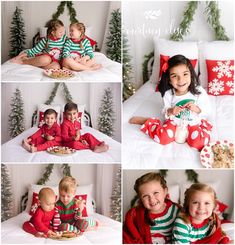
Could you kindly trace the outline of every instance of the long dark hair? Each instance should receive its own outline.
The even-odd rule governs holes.
[[[168,67],[166,71],[162,73],[162,76],[159,84],[158,87],[162,97],[163,97],[166,91],[170,89],[172,90],[172,94],[174,94],[173,87],[170,83],[170,69],[176,66],[181,65],[183,64],[187,66],[190,72],[191,76],[191,83],[189,87],[189,91],[194,95],[202,93],[196,88],[200,85],[200,83],[199,79],[189,59],[182,55],[174,55],[176,56],[172,56],[168,61]]]

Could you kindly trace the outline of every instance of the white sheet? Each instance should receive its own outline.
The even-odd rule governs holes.
[[[75,81],[98,82],[122,82],[122,67],[120,63],[111,60],[101,53],[95,52],[95,59],[97,63],[102,64],[102,68],[98,70],[93,71],[89,71],[75,72],[75,76],[68,81]],[[56,81],[56,79],[50,78],[43,74],[43,69],[35,67],[29,65],[25,65],[15,64],[9,61],[8,61],[1,65],[1,73],[2,81]]]
[[[99,153],[95,153],[90,150],[80,150],[75,153],[68,156],[58,156],[50,154],[45,151],[40,152],[32,153],[27,152],[21,145],[22,140],[28,137],[39,129],[36,127],[32,127],[16,137],[2,145],[1,150],[2,162],[15,162],[13,163],[22,162],[38,162],[36,163],[45,162],[55,163],[64,162],[69,163],[73,162],[78,163],[121,163],[121,144],[104,134],[90,127],[84,127],[81,131],[82,134],[86,133],[90,133],[95,136],[98,140],[104,141],[109,145],[109,149],[107,152]]]
[[[56,244],[54,243],[60,244],[64,243],[89,244],[121,244],[122,240],[121,223],[113,220],[105,216],[95,213],[89,216],[97,219],[101,222],[101,226],[97,230],[87,231],[81,236],[74,239],[63,241],[58,241],[50,239],[41,238],[37,238],[30,234],[25,232],[22,228],[22,224],[26,221],[30,219],[30,215],[25,211],[18,215],[2,223],[1,224],[1,243],[8,244],[24,244],[28,243],[35,244]]]
[[[147,82],[134,95],[124,102],[123,109],[123,143],[122,158],[123,168],[149,169],[153,168],[162,169],[175,168],[190,169],[201,168],[200,160],[198,151],[189,147],[186,143],[182,144],[178,144],[174,142],[165,146],[159,144],[155,142],[146,135],[140,131],[140,125],[132,125],[127,122],[132,116],[157,117],[163,120],[163,115],[160,113],[163,106],[161,96],[159,92],[155,93],[155,84]],[[209,96],[212,108],[212,114],[209,119],[212,122],[213,126],[211,141],[227,139],[233,141],[234,139],[234,125],[233,114],[234,96]]]

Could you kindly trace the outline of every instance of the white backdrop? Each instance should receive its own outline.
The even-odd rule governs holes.
[[[39,30],[39,28],[44,27],[46,22],[51,19],[52,16],[56,11],[60,1],[2,1],[1,4],[2,37],[2,63],[9,59],[8,54],[10,46],[9,44],[10,30],[10,24],[12,20],[13,13],[17,5],[23,11],[22,15],[24,20],[25,25],[26,41],[26,47],[30,48],[32,44],[32,40],[34,36]],[[101,48],[104,41],[105,30],[108,18],[110,3],[109,1],[73,1],[75,9],[77,13],[77,18],[79,21],[84,23],[87,27],[91,27],[90,31],[87,34],[98,42],[98,48]],[[66,6],[64,13],[59,17],[63,22],[68,31],[69,21],[68,10]],[[121,2],[117,1],[115,5],[121,7]],[[106,50],[102,50],[103,52]]]
[[[54,83],[21,83],[2,83],[1,96],[2,97],[1,104],[1,141],[3,143],[9,140],[10,138],[8,130],[8,116],[10,112],[11,108],[10,103],[14,92],[17,87],[20,89],[23,99],[24,103],[25,117],[26,129],[31,127],[31,120],[33,113],[36,109],[38,105],[44,103],[49,97],[54,86]],[[79,104],[85,104],[85,108],[91,115],[93,126],[95,128],[97,128],[97,120],[99,115],[98,110],[100,106],[101,99],[103,95],[105,88],[110,87],[113,92],[113,99],[115,115],[116,120],[114,126],[115,130],[114,135],[114,139],[121,142],[121,83],[90,83],[92,84],[84,83],[66,83],[69,90],[75,102]],[[60,87],[58,93],[53,104],[62,104],[66,104],[62,91]]]
[[[163,38],[168,39],[173,30],[178,27],[182,19],[184,10],[187,2],[185,1],[122,1],[123,27],[129,41],[130,46],[129,50],[132,57],[133,71],[134,82],[138,87],[142,85],[142,64],[144,60],[144,55],[148,54],[154,50],[153,37],[155,35],[159,38]],[[214,32],[206,20],[207,18],[205,14],[205,2],[202,1],[195,13],[194,19],[190,28],[190,34],[183,40],[203,40],[212,41],[214,38]],[[224,27],[229,38],[234,39],[234,5],[233,1],[218,1],[221,16],[220,21]]]
[[[211,184],[212,183],[216,183],[217,188],[216,192],[218,200],[225,203],[229,205],[228,212],[232,215],[234,207],[234,174],[233,170],[221,170],[195,170],[198,174],[198,180],[199,182]],[[156,169],[154,170],[124,170],[123,173],[123,217],[125,217],[126,212],[129,210],[131,201],[136,194],[133,187],[134,187],[135,180],[146,173],[153,171],[157,171]],[[178,185],[182,186],[187,183],[191,183],[187,181],[187,175],[185,174],[185,170],[169,170],[166,178],[168,189],[172,185]]]
[[[75,164],[71,164],[71,173],[73,177],[77,180],[79,185],[84,185],[93,184],[93,197],[96,202],[97,212],[106,216],[109,216],[110,212],[110,198],[112,193],[112,189],[115,182],[116,171],[120,165],[116,164],[110,164],[106,165],[98,164],[89,164],[83,165]],[[12,185],[12,189],[14,200],[13,204],[14,206],[14,216],[20,212],[20,204],[21,198],[25,193],[29,184],[35,184],[42,176],[45,170],[46,164],[8,164],[7,167],[10,177]],[[50,185],[58,185],[59,181],[63,177],[61,167],[61,165],[55,164],[52,174],[47,184]],[[102,183],[106,183],[105,185]]]

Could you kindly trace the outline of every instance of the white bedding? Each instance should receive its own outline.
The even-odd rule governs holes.
[[[28,137],[38,130],[37,126],[29,129],[24,131],[24,132],[13,139],[9,141],[2,145],[1,150],[2,162],[38,162],[36,163],[43,162],[57,163],[64,162],[69,163],[73,162],[78,163],[121,163],[121,144],[104,134],[90,127],[85,126],[81,131],[82,134],[89,132],[93,135],[98,139],[105,142],[109,145],[109,149],[107,152],[99,153],[95,153],[90,150],[85,150],[75,151],[77,152],[68,156],[58,156],[50,154],[45,151],[40,152],[32,153],[27,152],[21,145],[22,140]]]
[[[111,60],[101,53],[95,52],[95,59],[97,63],[102,64],[102,68],[98,70],[93,71],[89,71],[75,72],[75,76],[68,81],[75,81],[98,82],[122,82],[122,67],[120,63]],[[2,81],[55,81],[55,79],[48,77],[43,74],[43,69],[35,67],[28,65],[24,65],[16,64],[8,61],[1,65],[1,75]]]
[[[174,142],[165,146],[159,144],[155,142],[142,132],[141,133],[139,125],[132,125],[127,122],[132,116],[157,117],[163,120],[163,115],[160,113],[163,106],[161,96],[159,92],[155,93],[155,84],[147,82],[131,97],[126,101],[124,102],[123,109],[123,140],[122,161],[123,167],[128,169],[132,168],[141,169],[148,168],[167,169],[172,168],[193,169],[203,167],[200,163],[199,152],[189,147],[186,143],[182,144],[178,144]],[[234,123],[233,116],[234,96],[209,96],[212,108],[212,114],[209,119],[213,125],[213,129],[211,138],[211,142],[218,140],[234,140]]]
[[[1,243],[6,244],[24,244],[28,243],[35,244],[45,244],[49,243],[53,244],[57,243],[58,244],[66,243],[87,244],[121,244],[122,240],[121,223],[113,220],[105,216],[95,213],[90,216],[100,221],[102,225],[96,230],[87,231],[81,236],[74,239],[63,241],[58,241],[50,239],[41,238],[37,238],[30,234],[25,232],[22,228],[22,224],[26,221],[30,219],[30,215],[25,211],[18,215],[2,223],[1,224]]]

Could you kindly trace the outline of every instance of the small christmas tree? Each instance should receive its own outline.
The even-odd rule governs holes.
[[[11,49],[9,53],[9,55],[11,58],[17,56],[21,51],[25,49],[24,44],[25,46],[26,33],[25,35],[24,25],[25,27],[23,19],[21,15],[22,10],[17,7],[13,15],[13,19],[11,23],[10,31],[11,35],[10,39]]]
[[[5,164],[1,164],[1,222],[2,222],[12,217],[13,199],[12,191],[11,188],[11,184],[9,176],[7,169],[7,167]]]
[[[120,221],[121,221],[121,168],[118,168],[118,170],[116,174],[116,180],[115,184],[113,188],[111,199],[111,207],[110,217],[115,220]]]
[[[101,101],[101,105],[99,109],[100,117],[99,115],[98,121],[98,125],[99,131],[111,137],[113,136],[114,130],[114,125],[113,127],[114,122],[114,118],[113,101],[113,97],[111,88],[106,88],[108,89],[105,89],[103,97]]]
[[[24,121],[24,111],[23,107],[24,107],[23,101],[20,90],[19,91],[18,87],[14,93],[14,97],[13,95],[12,100],[11,107],[12,105],[11,113],[10,111],[8,122],[9,120],[9,129],[11,138],[14,138],[25,130]]]
[[[133,84],[130,80],[132,79],[131,74],[132,74],[131,57],[128,52],[129,45],[128,44],[128,40],[126,36],[124,34],[123,36],[123,54],[122,58],[123,82],[123,100],[125,100],[135,93],[135,88]]]
[[[116,9],[118,10],[114,10],[111,14],[111,19],[109,23],[109,34],[107,38],[107,48],[106,52],[108,57],[112,60],[121,63],[121,14],[120,9]]]

